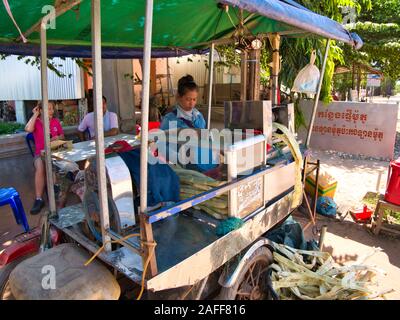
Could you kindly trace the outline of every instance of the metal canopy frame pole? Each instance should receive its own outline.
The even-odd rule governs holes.
[[[157,266],[155,257],[155,253],[151,256],[153,257],[149,260],[149,255],[151,254],[151,249],[150,244],[154,242],[152,228],[146,219],[147,211],[148,172],[148,128],[149,108],[150,74],[151,53],[152,33],[153,7],[153,0],[146,0],[146,9],[144,39],[143,66],[142,91],[142,117],[141,122],[142,126],[141,137],[140,164],[140,230],[143,254],[143,265],[148,259],[149,261],[149,268],[147,271],[146,278],[150,278],[157,274]]]
[[[48,84],[47,61],[47,33],[46,29],[47,23],[51,17],[50,15],[46,15],[42,20],[40,27],[40,35],[41,57],[40,61],[41,75],[41,82],[42,104],[43,123],[44,125],[45,161],[47,184],[47,190],[49,201],[49,205],[50,215],[55,214],[56,210],[53,175],[52,174],[51,150],[50,143],[50,128],[49,123],[48,102]]]
[[[93,91],[94,113],[95,124],[96,164],[99,198],[102,238],[103,244],[107,241],[111,240],[106,231],[110,228],[107,194],[107,190],[105,164],[104,139],[103,122],[102,93],[102,83],[101,38],[101,7],[100,0],[92,0],[91,6],[92,20],[92,55],[93,77]],[[111,251],[111,244],[107,243],[105,247],[105,251]]]
[[[327,39],[327,43],[326,46],[324,59],[320,77],[317,91],[314,103],[312,114],[309,125],[306,142],[306,147],[308,148],[309,146],[312,132],[316,114],[317,109],[319,101],[320,94],[325,73],[327,60],[329,52],[330,47],[331,39]]]
[[[214,68],[214,52],[215,44],[211,42],[209,61],[209,74],[208,81],[209,85],[208,98],[208,112],[207,125],[207,129],[210,129],[211,121],[211,111],[212,99],[212,95],[213,89],[212,91],[213,86]]]

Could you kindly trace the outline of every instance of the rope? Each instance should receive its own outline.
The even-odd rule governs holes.
[[[156,242],[146,242],[142,241],[141,240],[142,244],[144,244],[151,247],[151,251],[145,263],[144,268],[142,275],[141,288],[141,290],[137,298],[137,300],[140,300],[144,291],[144,287],[145,277],[147,270],[147,268],[151,259],[154,254],[155,250]]]
[[[144,265],[142,276],[141,285],[141,290],[136,300],[140,300],[144,291],[144,287],[145,277],[149,263],[155,251],[155,247],[157,244],[155,241],[151,242],[141,241],[141,243],[147,246],[151,246],[151,251]],[[103,251],[107,243],[116,244],[114,243],[122,244],[122,242],[130,238],[135,237],[140,237],[140,233],[136,233],[124,237],[118,240],[109,240],[104,243],[97,251],[84,265],[87,266]]]
[[[3,0],[3,3],[6,10],[8,14],[14,25],[18,31],[20,35],[23,42],[26,43],[27,41],[27,40],[21,31],[18,25],[13,16],[10,6],[8,2],[8,0]]]

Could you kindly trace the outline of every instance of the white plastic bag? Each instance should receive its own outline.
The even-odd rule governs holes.
[[[317,87],[319,82],[320,76],[320,72],[318,68],[314,65],[316,58],[316,53],[314,49],[311,55],[310,62],[311,63],[307,64],[303,69],[302,68],[295,79],[293,87],[291,91],[296,92],[310,94],[315,94],[317,91]]]

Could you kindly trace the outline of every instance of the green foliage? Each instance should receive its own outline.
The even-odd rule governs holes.
[[[350,31],[358,33],[365,42],[363,47],[358,55],[352,54],[346,56],[347,66],[355,62],[370,65],[381,70],[385,76],[391,79],[396,80],[400,79],[400,64],[397,62],[400,55],[400,1],[396,0],[375,0],[373,4],[372,10],[362,10],[357,22]]]
[[[311,52],[315,49],[317,53],[316,65],[321,68],[325,51],[326,41],[320,38],[307,37],[303,38],[295,38],[281,37],[281,43],[280,52],[282,59],[281,71],[279,77],[280,84],[290,88],[293,86],[294,80],[298,73],[309,61]],[[326,103],[331,102],[331,95],[333,84],[333,76],[336,65],[345,65],[354,60],[368,62],[370,58],[365,52],[356,52],[348,46],[340,46],[332,41],[321,91],[320,99]],[[358,14],[372,9],[372,0],[322,0],[318,1],[310,0],[301,0],[297,2],[315,12],[329,17],[342,23],[343,16],[346,12],[342,7],[353,7]],[[262,51],[260,64],[261,68],[261,83],[265,85],[268,84],[270,73],[270,65],[272,58],[271,51],[269,45],[265,45]],[[216,48],[222,57],[224,55],[224,61],[229,65],[238,65],[240,62],[240,56],[232,46],[221,46]],[[379,49],[382,51],[396,50],[396,47],[386,44]],[[389,26],[389,28],[394,35],[399,31],[394,26]],[[363,29],[367,32],[368,26]]]
[[[372,0],[321,0],[317,1],[313,0],[302,0],[298,2],[309,9],[317,13],[330,17],[330,18],[339,22],[342,22],[343,14],[344,11],[341,9],[344,7],[348,7],[355,8],[357,13],[360,13],[362,9],[370,10],[372,5]]]
[[[350,73],[341,73],[343,74],[338,74],[334,76],[333,81],[333,87],[334,87],[336,91],[340,92],[340,93],[343,98],[346,94],[348,90],[348,89],[352,87],[352,78]]]
[[[400,24],[400,1],[396,0],[373,0],[372,10],[368,10],[363,4],[361,13],[360,11],[359,21],[372,21],[385,24],[386,23],[393,23]]]
[[[16,132],[16,130],[19,130],[24,128],[24,125],[14,122],[0,122],[0,135],[8,134],[12,134]]]
[[[395,41],[400,38],[400,24],[392,23],[377,23],[368,21],[362,22],[358,21],[352,29],[359,34],[366,43],[374,42],[391,41]]]
[[[301,98],[300,94],[294,101],[295,120],[295,127],[296,133],[302,127],[307,128],[307,126],[304,115],[299,105]]]
[[[270,64],[272,61],[272,57],[271,50],[266,46],[264,46],[261,51],[260,64],[260,82],[264,87],[268,86],[271,73]]]
[[[400,94],[400,82],[397,82],[395,88],[395,94]]]
[[[216,63],[217,66],[226,66],[228,67],[233,65],[236,66],[240,66],[241,61],[240,57],[240,53],[238,52],[233,44],[229,45],[226,45],[216,46],[216,50],[221,58],[222,58],[220,62]]]

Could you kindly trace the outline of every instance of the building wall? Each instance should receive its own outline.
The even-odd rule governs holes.
[[[199,104],[203,104],[207,103],[207,97],[208,69],[205,62],[208,64],[208,55],[190,55],[176,58],[168,58],[168,64],[166,58],[162,59],[157,59],[156,64],[156,71],[157,75],[168,75],[167,66],[169,64],[170,82],[169,89],[170,87],[170,105],[175,104],[175,96],[177,89],[178,80],[182,77],[188,74],[192,75],[199,88]],[[227,85],[240,83],[240,68],[217,67],[214,71],[214,83]],[[156,91],[160,93],[161,85],[164,95],[164,99],[168,102],[168,97],[167,93],[168,85],[168,78],[165,76],[161,78],[161,83],[158,78],[157,81]],[[134,71],[141,80],[142,78],[142,70],[138,59],[133,60],[133,67]],[[141,89],[141,85],[135,85],[134,91],[135,97],[135,104],[140,105]],[[215,53],[214,61],[219,61],[219,55]]]
[[[125,76],[127,74],[131,74],[133,69],[132,60],[126,59],[103,59],[102,62],[103,84],[103,94],[107,99],[107,105],[109,110],[117,113],[119,117],[120,127],[124,132],[132,132],[135,125],[135,114],[133,90],[133,83],[130,78]]]
[[[17,56],[13,55],[8,57],[4,60],[0,60],[0,100],[6,101],[11,100],[41,100],[41,77],[40,70],[35,66],[23,62],[27,59],[35,59],[32,57],[26,57],[22,60],[18,60]],[[49,99],[59,100],[70,99],[80,99],[84,96],[83,91],[83,85],[81,71],[77,64],[70,57],[63,60],[59,58],[54,58],[53,62],[57,67],[57,69],[67,75],[67,77],[61,78],[48,68]]]

